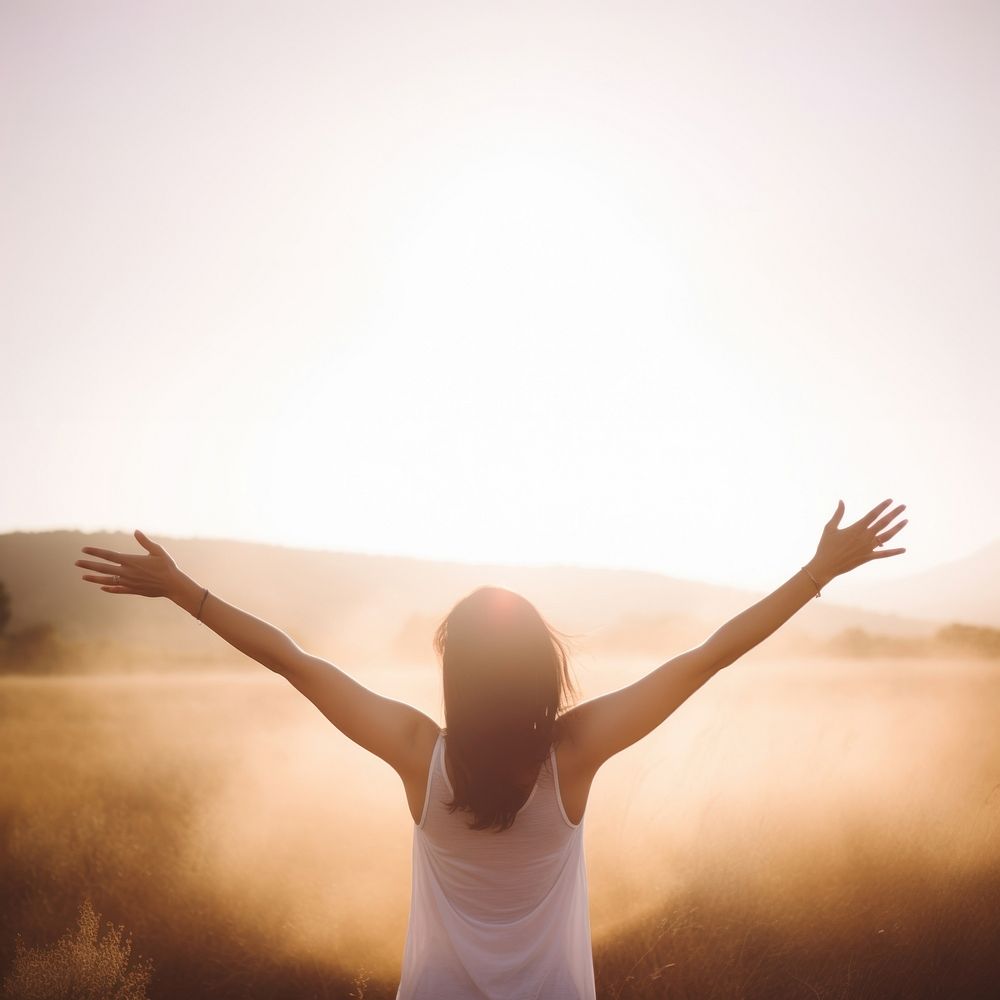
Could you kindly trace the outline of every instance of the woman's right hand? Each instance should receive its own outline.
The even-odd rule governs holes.
[[[883,516],[879,516],[893,500],[887,499],[878,505],[857,521],[843,528],[838,527],[845,508],[842,500],[838,502],[837,508],[830,520],[825,526],[815,554],[808,565],[811,571],[825,583],[871,560],[893,556],[906,552],[905,548],[888,549],[876,551],[907,524],[907,518],[890,527],[891,522],[905,509],[905,504],[901,504]]]

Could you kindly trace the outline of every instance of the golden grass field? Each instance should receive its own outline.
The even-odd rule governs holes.
[[[596,974],[600,998],[868,1000],[1000,996],[1000,667],[992,660],[770,660],[758,649],[713,679],[647,740],[610,760],[595,781],[585,823]],[[285,681],[260,668],[260,674],[0,678],[0,979],[12,967],[16,934],[30,947],[48,945],[74,925],[83,900],[132,936],[134,955],[152,960],[150,998],[394,998],[408,912],[411,821],[398,777],[382,762],[348,741]],[[441,717],[438,673],[427,666],[358,673],[366,685]],[[629,682],[657,663],[630,661],[612,671],[576,666],[585,699]]]

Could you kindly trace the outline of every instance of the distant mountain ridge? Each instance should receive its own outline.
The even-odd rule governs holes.
[[[869,579],[845,577],[837,582],[844,599],[875,611],[902,615],[940,623],[958,622],[1000,628],[1000,538],[968,555],[894,581],[890,585],[874,583]]]
[[[228,601],[287,630],[298,643],[330,658],[359,663],[435,663],[431,642],[434,629],[456,601],[482,584],[506,586],[530,599],[553,626],[576,637],[580,647],[610,655],[616,651],[666,659],[700,641],[733,616],[766,595],[642,571],[557,566],[519,567],[441,562],[404,557],[296,549],[271,544],[223,539],[191,539],[156,536],[188,574]],[[69,640],[107,642],[190,657],[242,657],[215,634],[166,601],[107,594],[80,579],[84,571],[73,565],[84,545],[138,553],[141,549],[130,534],[63,530],[0,534],[0,576],[12,597],[12,629],[39,622],[52,622]],[[764,643],[773,654],[856,627],[890,636],[923,637],[932,634],[941,618],[932,621],[837,603],[842,578]],[[961,592],[961,561],[893,584],[891,591],[908,596],[899,606],[934,606],[931,600],[920,603],[920,587],[934,589],[939,571],[950,581],[955,595]],[[995,576],[1000,543],[974,564],[981,577]],[[976,621],[968,615],[954,615],[953,620]]]

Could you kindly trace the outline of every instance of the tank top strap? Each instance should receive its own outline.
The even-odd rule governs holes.
[[[454,797],[454,790],[448,775],[445,760],[446,737],[444,731],[440,730],[432,753],[428,771],[427,782],[420,823],[416,825],[422,830],[425,826],[431,802]],[[524,814],[538,798],[539,789],[544,788],[544,798],[554,798],[561,818],[570,829],[578,829],[583,823],[573,823],[566,813],[562,798],[556,755],[556,748],[553,744],[545,762],[539,770],[535,784],[527,798],[518,811],[518,815]]]

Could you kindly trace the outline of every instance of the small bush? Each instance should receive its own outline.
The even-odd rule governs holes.
[[[938,630],[937,635],[939,641],[961,649],[990,657],[1000,657],[1000,630],[994,628],[953,623]]]
[[[124,935],[124,928],[109,924],[104,938],[100,937],[100,918],[87,898],[81,906],[76,933],[69,931],[49,947],[27,948],[18,934],[15,944],[15,955],[12,970],[4,980],[2,996],[5,1000],[148,1000],[146,991],[152,974],[152,960],[131,962],[131,938]]]
[[[48,622],[39,622],[4,636],[0,650],[0,662],[6,671],[21,673],[40,674],[59,673],[65,669],[70,659],[70,646],[61,636],[55,626]]]

